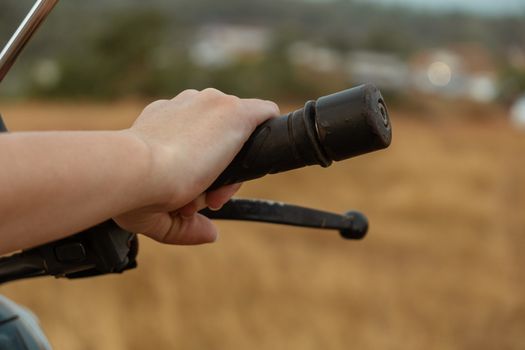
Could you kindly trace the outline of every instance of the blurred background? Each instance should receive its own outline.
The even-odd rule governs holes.
[[[264,1],[260,0],[155,0],[69,1],[60,2],[0,87],[0,109],[10,130],[115,129],[128,127],[146,104],[157,98],[169,98],[186,88],[214,87],[244,97],[257,97],[278,100],[283,113],[301,107],[304,101],[368,81],[377,84],[385,96],[393,123],[394,139],[390,149],[322,169],[315,167],[272,176],[245,185],[239,196],[273,199],[340,212],[355,208],[368,214],[371,224],[369,235],[363,242],[346,242],[329,232],[260,224],[218,223],[222,238],[216,244],[202,247],[165,247],[143,238],[138,269],[125,274],[73,282],[41,279],[2,286],[0,292],[35,311],[56,350],[114,349],[525,349],[525,162],[525,1],[315,0]],[[33,2],[6,0],[0,2],[0,42],[6,42]]]

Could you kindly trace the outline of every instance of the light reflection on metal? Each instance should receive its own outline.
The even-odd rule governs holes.
[[[16,60],[18,56],[34,33],[42,23],[57,3],[60,0],[37,0],[14,34],[0,53],[0,82],[2,81]]]

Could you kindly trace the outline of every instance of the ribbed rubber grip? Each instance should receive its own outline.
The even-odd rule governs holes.
[[[268,120],[257,128],[232,162],[210,187],[212,189],[225,185],[251,180],[266,175],[317,164],[326,167],[334,161],[338,161],[388,147],[391,143],[392,131],[387,109],[382,95],[375,86],[367,84],[326,96],[306,103],[305,107],[292,113]]]

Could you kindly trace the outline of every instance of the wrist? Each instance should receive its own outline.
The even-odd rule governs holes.
[[[117,132],[125,139],[126,147],[132,154],[132,159],[127,160],[125,166],[129,168],[128,162],[135,164],[130,168],[135,169],[134,181],[130,182],[130,193],[133,193],[133,209],[140,207],[150,206],[159,202],[159,198],[162,197],[162,188],[157,163],[152,146],[150,145],[138,135],[130,129],[126,129]]]
[[[121,131],[129,140],[130,144],[133,144],[142,160],[138,162],[142,170],[142,177],[137,183],[137,197],[139,201],[138,205],[141,207],[152,206],[167,206],[171,209],[175,207],[181,206],[192,200],[193,196],[188,196],[188,192],[187,188],[181,186],[182,180],[180,170],[173,164],[187,164],[188,162],[184,155],[184,150],[180,148],[169,147],[160,142],[151,142],[147,137],[143,137],[140,132],[130,129],[126,129]]]

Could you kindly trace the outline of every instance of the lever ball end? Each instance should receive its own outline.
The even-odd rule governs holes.
[[[355,211],[350,211],[344,214],[352,220],[351,228],[343,229],[339,231],[341,236],[345,239],[353,239],[351,240],[361,239],[365,237],[367,233],[368,229],[368,221],[367,217],[363,214],[359,212]]]

